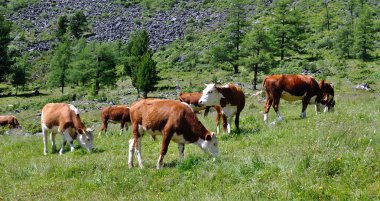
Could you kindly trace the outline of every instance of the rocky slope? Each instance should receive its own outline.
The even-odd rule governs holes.
[[[30,6],[19,12],[11,14],[8,18],[27,32],[35,31],[36,37],[36,41],[26,43],[26,50],[49,50],[53,42],[53,39],[44,40],[38,35],[45,34],[52,34],[56,28],[57,17],[64,14],[70,15],[79,10],[83,10],[87,18],[90,23],[91,33],[87,40],[111,41],[120,39],[128,42],[128,34],[137,29],[145,29],[150,33],[151,39],[151,47],[156,48],[169,43],[183,36],[187,23],[191,22],[200,25],[204,28],[211,28],[224,22],[225,17],[225,13],[214,13],[211,9],[201,8],[197,8],[204,0],[198,0],[184,1],[176,4],[173,8],[163,11],[155,12],[151,14],[146,10],[137,4],[126,7],[113,1],[101,0],[74,0],[42,0],[41,2]]]

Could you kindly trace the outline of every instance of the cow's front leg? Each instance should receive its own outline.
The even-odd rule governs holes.
[[[137,143],[135,143],[135,148],[137,155],[137,157],[139,165],[140,168],[144,168],[141,155],[141,135],[139,138],[138,136]]]
[[[52,152],[55,153],[57,151],[56,146],[55,139],[56,135],[52,132],[50,132],[50,138],[52,145]]]
[[[43,136],[44,150],[44,155],[47,155],[48,154],[47,143],[47,130],[43,128],[42,127]]]
[[[66,135],[65,137],[65,133],[66,132],[62,133],[62,142],[61,147],[59,153],[61,156],[64,152],[64,148],[66,144],[67,140]]]
[[[128,164],[129,168],[132,168],[133,167],[133,163],[134,147],[134,140],[133,138],[129,140],[129,151]]]
[[[228,121],[227,126],[227,133],[230,134],[231,132],[231,127],[233,116],[227,116],[227,123]]]
[[[165,155],[166,155],[170,141],[172,137],[172,132],[164,130],[163,134],[163,138],[162,145],[159,158],[157,162],[156,168],[159,169],[161,169],[163,166],[163,160]]]

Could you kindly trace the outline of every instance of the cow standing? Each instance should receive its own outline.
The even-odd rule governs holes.
[[[93,147],[93,137],[91,129],[86,129],[80,118],[77,108],[72,105],[64,103],[49,103],[44,106],[41,113],[41,123],[43,135],[44,149],[44,153],[46,156],[48,152],[47,147],[47,133],[50,132],[50,137],[52,144],[52,149],[54,153],[56,151],[55,138],[57,132],[61,133],[63,138],[61,148],[58,154],[63,154],[65,145],[68,140],[70,147],[72,152],[74,149],[73,140],[76,139],[79,143],[79,144],[91,151]]]
[[[12,115],[3,115],[1,116],[0,117],[0,126],[7,126],[8,124],[9,129],[17,128],[21,128],[21,127],[16,117]]]
[[[143,168],[141,156],[141,138],[145,132],[150,134],[154,139],[156,135],[162,135],[162,143],[160,155],[155,168],[160,169],[163,165],[163,159],[167,152],[168,147],[171,140],[179,144],[178,145],[181,159],[184,155],[184,148],[185,144],[193,143],[198,145],[205,152],[215,156],[219,154],[218,144],[216,136],[213,132],[207,130],[199,120],[188,105],[174,100],[150,99],[143,99],[131,106],[130,111],[133,137],[129,142],[129,158],[128,163],[130,168],[133,167],[133,155],[135,150],[136,150],[140,168]]]
[[[319,83],[320,88],[322,91],[322,98],[321,102],[324,108],[324,112],[330,112],[334,111],[335,102],[334,97],[334,87],[332,84],[328,83],[324,80],[321,80]]]
[[[320,105],[322,97],[322,92],[320,87],[317,81],[313,77],[305,75],[272,75],[266,77],[263,82],[263,89],[266,93],[266,103],[264,109],[264,122],[268,124],[268,113],[271,106],[272,106],[276,113],[279,120],[284,121],[280,114],[279,109],[280,98],[285,100],[290,101],[302,100],[302,107],[301,118],[306,118],[306,110],[309,103],[316,103],[316,112],[320,111]]]
[[[102,121],[101,130],[99,134],[103,131],[107,133],[108,123],[108,122],[115,123],[120,123],[120,135],[121,135],[124,128],[124,126],[126,131],[128,129],[128,125],[130,125],[130,109],[128,106],[120,105],[118,106],[112,106],[103,108],[101,112],[101,119]],[[127,124],[127,126],[124,125]]]
[[[238,87],[231,83],[229,83],[221,87],[218,87],[214,84],[207,84],[204,90],[203,89],[202,96],[199,101],[199,105],[211,106],[213,105],[222,107],[222,114],[226,116],[227,124],[224,128],[230,135],[231,129],[231,124],[233,116],[235,115],[235,126],[239,131],[239,116],[245,105],[245,96],[242,90]]]
[[[198,112],[202,110],[205,110],[204,116],[208,116],[207,115],[209,111],[212,106],[209,106],[199,105],[199,101],[202,96],[202,93],[197,92],[194,92],[190,93],[180,93],[179,96],[179,100],[182,102],[184,102],[190,105],[194,112]],[[218,135],[220,128],[220,118],[222,118],[223,126],[225,129],[227,126],[226,116],[224,115],[222,115],[221,107],[219,106],[213,106],[216,112],[216,117],[217,133]]]

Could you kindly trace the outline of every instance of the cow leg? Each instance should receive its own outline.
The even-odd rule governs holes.
[[[278,120],[282,122],[283,120],[284,122],[284,120],[280,114],[279,109],[280,97],[275,96],[273,99],[273,108],[275,111],[277,115]]]
[[[179,155],[180,159],[183,159],[184,158],[184,154],[185,144],[179,143],[178,146],[179,151]]]
[[[50,132],[50,138],[52,145],[52,152],[55,153],[57,151],[56,146],[55,140],[56,134],[52,132]]]
[[[121,122],[120,133],[120,137],[122,134],[123,130],[125,126],[125,121],[122,120]]]
[[[311,98],[306,96],[302,101],[302,111],[300,117],[301,119],[306,118],[306,110]]]
[[[239,119],[240,113],[236,113],[235,122],[236,129],[239,130]]]
[[[64,146],[65,146],[67,141],[66,137],[64,133],[62,133],[62,142],[61,147],[59,153],[61,156],[64,152]]]
[[[134,134],[133,132],[134,140],[134,144],[135,150],[137,154],[137,157],[139,165],[140,168],[144,168],[142,161],[141,152],[141,139],[143,132],[143,131],[142,127],[136,124],[135,123]]]
[[[227,118],[228,117],[224,114],[222,114],[222,120],[224,132],[228,131],[227,130],[228,123]]]
[[[42,127],[43,136],[44,150],[44,155],[47,155],[48,154],[47,143],[47,130]]]
[[[268,93],[267,92],[266,104],[265,102],[264,111],[264,123],[267,124],[268,122],[268,113],[273,102],[273,98],[270,97]]]
[[[172,132],[167,130],[168,129],[164,129],[163,134],[162,132],[163,137],[162,146],[161,145],[161,150],[159,158],[157,162],[156,168],[159,169],[161,169],[163,165],[163,160],[165,155],[166,155],[168,148],[169,144],[173,134]]]
[[[219,134],[220,130],[220,122],[221,114],[218,110],[217,112],[216,117],[216,133]]]
[[[134,147],[134,140],[133,138],[129,140],[129,151],[128,162],[129,168],[132,168],[133,167],[133,163]]]
[[[105,132],[107,136],[108,121],[107,120],[103,120],[103,122],[101,126],[101,130],[100,130],[99,134],[100,136],[102,132]]]
[[[205,118],[208,114],[211,106],[207,106],[205,109],[204,116]]]
[[[315,106],[315,111],[317,115],[320,111],[321,113],[321,107],[320,103],[316,103]],[[323,108],[326,110],[327,107]]]

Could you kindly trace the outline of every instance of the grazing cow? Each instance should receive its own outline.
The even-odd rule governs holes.
[[[211,106],[204,106],[199,105],[199,99],[200,99],[202,95],[203,94],[198,92],[195,92],[191,93],[180,93],[179,96],[179,100],[182,102],[184,102],[190,105],[194,112],[198,112],[202,110],[205,110],[204,116],[208,116],[207,115]],[[217,133],[219,133],[220,128],[220,118],[222,117],[223,126],[226,130],[227,125],[226,120],[226,116],[224,115],[222,115],[221,107],[219,106],[214,106],[214,108],[217,114],[216,117]]]
[[[319,82],[319,86],[322,91],[322,98],[321,102],[324,108],[324,112],[330,112],[334,111],[335,102],[334,97],[334,87],[333,85],[328,83],[324,80],[322,80]]]
[[[272,75],[266,77],[263,82],[263,89],[266,93],[266,102],[264,110],[264,122],[268,124],[268,113],[271,106],[272,106],[277,114],[278,120],[283,121],[279,111],[279,106],[280,98],[285,100],[290,101],[302,100],[302,107],[301,118],[306,118],[306,109],[309,103],[316,103],[316,112],[320,111],[320,105],[322,97],[322,93],[317,81],[313,77],[305,75]]]
[[[125,125],[127,122],[127,125],[130,124],[130,108],[126,106],[122,105],[118,105],[120,106],[112,106],[103,108],[101,112],[102,125],[101,126],[101,131],[107,132],[108,125],[108,121],[112,123],[121,123],[120,134],[121,135]],[[125,129],[126,131],[128,128],[128,126],[126,126]]]
[[[208,106],[215,105],[221,106],[223,115],[225,115],[227,120],[227,124],[225,129],[229,134],[231,131],[231,124],[233,116],[236,115],[235,120],[235,126],[239,131],[239,116],[245,105],[245,96],[242,90],[238,87],[231,83],[229,83],[221,87],[218,87],[214,84],[207,84],[205,89],[203,90],[202,95],[199,101],[199,104]]]
[[[21,127],[18,121],[15,116],[9,115],[2,115],[4,116],[0,116],[0,126],[4,126],[8,125],[9,129],[17,128],[21,128]]]
[[[65,144],[68,140],[72,152],[74,149],[73,140],[76,139],[83,147],[88,149],[88,151],[91,151],[93,147],[93,135],[91,129],[87,129],[82,122],[78,113],[78,109],[72,105],[64,103],[49,103],[44,106],[41,113],[41,123],[43,135],[44,149],[44,154],[47,155],[47,132],[50,132],[50,137],[52,144],[52,149],[54,153],[56,151],[55,138],[57,132],[61,133],[63,138],[62,145],[59,154],[63,154]]]
[[[145,132],[150,134],[154,139],[156,135],[162,135],[162,143],[160,155],[156,166],[159,170],[163,165],[163,160],[168,148],[170,140],[177,142],[181,159],[184,155],[184,148],[185,144],[193,143],[198,145],[202,150],[211,155],[217,156],[219,152],[216,135],[212,132],[207,130],[197,118],[188,104],[173,100],[151,99],[143,99],[131,106],[130,111],[132,126],[133,137],[129,142],[129,158],[128,163],[130,168],[133,167],[133,155],[135,150],[136,150],[140,168],[143,168],[141,156],[141,138]]]

